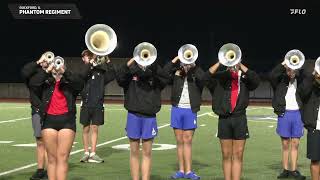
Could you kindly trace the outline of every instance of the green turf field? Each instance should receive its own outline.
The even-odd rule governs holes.
[[[105,161],[105,163],[99,164],[80,163],[79,160],[82,155],[81,131],[81,127],[78,123],[75,142],[69,162],[69,180],[130,180],[129,159],[129,150],[123,150],[113,149],[112,146],[128,143],[125,134],[126,112],[122,105],[106,105],[105,116],[106,124],[100,128],[99,145],[97,152]],[[32,166],[35,162],[35,154],[34,147],[18,147],[13,145],[22,144],[30,144],[34,143],[33,133],[31,124],[29,103],[0,103],[0,180],[24,180],[29,178],[36,168],[36,166]],[[247,112],[249,123],[250,140],[247,141],[244,160],[243,180],[268,180],[275,179],[281,169],[281,154],[280,138],[275,134],[276,124],[276,118],[270,107],[258,107],[250,106]],[[217,118],[212,112],[210,106],[202,106],[201,110],[198,114],[198,128],[195,135],[193,143],[193,169],[204,180],[223,180],[221,161],[220,145],[218,140],[215,136],[217,131]],[[176,153],[175,149],[153,151],[152,180],[162,180],[167,179],[176,169]],[[162,106],[162,110],[158,115],[159,134],[154,143],[163,144],[175,144],[175,139],[172,130],[169,125],[170,117],[170,106]],[[300,145],[299,162],[299,170],[310,179],[309,166],[309,161],[306,157],[306,137],[304,136]],[[8,174],[3,174],[6,172],[12,172]],[[154,146],[155,149],[160,146]]]

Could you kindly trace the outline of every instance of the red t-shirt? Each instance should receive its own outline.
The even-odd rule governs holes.
[[[237,102],[239,89],[239,81],[238,83],[239,79],[238,72],[234,71],[231,71],[232,80],[231,85],[231,111],[233,112]]]
[[[59,115],[64,114],[68,112],[67,101],[65,96],[63,92],[59,89],[60,83],[60,81],[57,81],[55,84],[54,90],[49,104],[47,110],[47,114],[54,115]]]

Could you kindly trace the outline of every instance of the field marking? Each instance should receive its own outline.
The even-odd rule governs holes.
[[[36,143],[31,143],[29,144],[17,144],[11,146],[20,147],[36,147]]]
[[[7,171],[3,172],[0,173],[0,177],[5,175],[13,173],[19,171],[36,166],[37,166],[37,163],[33,163],[28,165],[27,165],[17,168]],[[98,147],[113,143],[114,142],[119,141],[125,139],[127,139],[127,136],[125,136],[112,140],[99,144],[96,146]],[[80,149],[78,150],[73,151],[69,154],[71,155],[76,154],[80,152],[83,152],[84,150],[85,149]],[[206,113],[204,113],[197,116],[198,117],[200,117],[211,114],[208,112]],[[160,129],[168,126],[171,124],[165,124],[159,127],[157,128]]]
[[[0,144],[8,144],[13,142],[15,141],[0,141]]]
[[[247,121],[254,122],[258,122],[273,123],[277,123],[277,119],[275,118],[269,117],[265,117],[267,118],[260,118],[258,119],[263,119],[265,120],[252,120],[248,119]],[[209,116],[213,117],[218,118],[218,116],[211,112],[212,113],[208,113]],[[268,119],[271,121],[263,121],[266,120],[267,120]],[[248,118],[250,118],[249,116]]]
[[[0,110],[7,109],[24,109],[29,107],[31,106],[24,106],[26,107],[20,106],[22,107],[0,107]]]
[[[11,119],[13,120],[0,121],[0,124],[5,123],[10,123],[18,121],[26,120],[27,119],[31,119],[31,117],[25,117],[25,118]]]
[[[31,119],[31,117],[26,117],[22,118],[12,119],[10,120],[0,121],[0,124],[5,123],[12,123],[18,121],[26,120],[27,119]],[[111,109],[113,108],[110,109],[106,108],[107,111],[121,111],[126,109]]]
[[[266,109],[273,110],[273,108],[271,107],[255,107],[251,108],[247,108],[247,110],[253,110]]]
[[[157,147],[152,147],[152,150],[157,151],[164,150],[168,150],[175,149],[176,147],[176,145],[170,144],[163,144],[153,143],[152,146],[159,146]],[[130,144],[122,144],[118,145],[112,146],[113,149],[124,150],[130,150]],[[141,150],[142,150],[141,146],[140,149]]]

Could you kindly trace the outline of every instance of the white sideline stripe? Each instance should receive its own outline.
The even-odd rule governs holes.
[[[252,120],[248,119],[247,121],[256,122],[260,122],[273,123],[277,123],[277,118],[269,117],[266,117],[262,118],[258,118],[260,119],[264,119],[262,120]],[[212,113],[208,113],[206,114],[212,117],[218,118],[218,116]],[[271,120],[269,121],[263,121],[265,120]]]
[[[9,174],[26,169],[32,167],[37,166],[37,163],[33,163],[28,165],[27,165],[17,168],[7,171],[3,172],[0,173],[0,177],[1,176]],[[127,139],[127,136],[125,136],[112,140],[99,144],[96,146],[98,147],[112,143],[118,141],[125,139]],[[69,154],[71,155],[76,154],[80,152],[84,151],[84,149],[78,149],[80,150],[73,151]],[[163,125],[158,127],[158,129],[160,129],[168,126],[171,124],[165,124]],[[208,113],[204,113],[197,116],[197,117],[201,117],[209,114],[211,113],[206,112]]]
[[[0,144],[8,144],[13,142],[15,141],[0,141]]]
[[[30,119],[32,118],[30,117],[25,117],[26,118],[11,119],[13,120],[0,121],[0,124],[5,123],[10,123],[23,120]],[[111,109],[113,108],[109,109],[106,108],[107,111],[121,111],[126,109]]]
[[[29,168],[36,166],[37,166],[37,163],[33,163],[31,164],[17,168],[16,168],[12,170],[7,171],[2,173],[0,173],[0,177],[1,176],[8,174],[12,174],[11,173],[15,172]]]
[[[268,109],[273,110],[273,108],[271,107],[255,107],[253,108],[247,108],[247,110],[251,110],[264,109]]]
[[[32,118],[30,117],[25,117],[26,118],[11,119],[13,120],[0,121],[0,125],[2,123],[9,123],[23,120],[30,119]]]
[[[24,109],[30,107],[30,106],[21,107],[23,106],[19,107],[0,107],[0,110],[7,109],[18,109],[23,108]]]
[[[17,144],[11,146],[20,147],[36,147],[36,143],[31,143],[29,144]]]

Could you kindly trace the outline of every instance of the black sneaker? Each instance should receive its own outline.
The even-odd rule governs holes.
[[[304,180],[307,178],[305,176],[301,175],[301,173],[297,170],[293,171],[292,172],[291,170],[290,175],[296,179],[297,180]]]
[[[287,178],[289,177],[290,173],[290,171],[285,169],[279,174],[281,175],[277,176],[278,179]]]
[[[42,170],[38,169],[30,178],[30,180],[39,180],[48,179],[46,175],[46,170],[45,172],[42,168]]]
[[[47,170],[44,171],[44,175],[42,179],[43,180],[47,180],[48,178]]]

